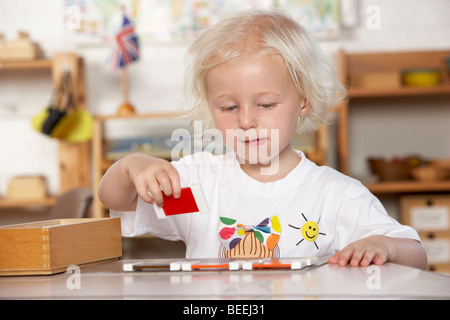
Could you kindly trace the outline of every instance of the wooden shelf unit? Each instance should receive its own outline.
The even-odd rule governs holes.
[[[384,194],[391,193],[418,193],[441,192],[450,192],[450,181],[437,181],[425,182],[413,180],[407,180],[403,181],[390,181],[374,183],[369,183],[365,185],[371,192],[376,193]]]
[[[0,61],[0,69],[6,70],[33,69],[51,69],[53,65],[53,60],[49,59],[36,59],[38,60],[34,60],[12,61]]]
[[[380,97],[413,96],[439,95],[444,94],[450,94],[450,83],[445,83],[435,87],[423,87],[421,88],[405,87],[389,89],[390,88],[378,89],[356,88],[350,88],[349,93],[349,97],[354,98],[365,98]]]
[[[45,207],[52,206],[56,203],[56,198],[54,197],[47,197],[47,198],[32,200],[24,200],[8,199],[6,198],[0,199],[0,209],[5,209],[18,208],[28,206],[26,207],[37,206],[41,206]]]
[[[348,164],[350,151],[348,144],[348,116],[349,108],[360,99],[375,99],[385,97],[395,97],[428,96],[450,95],[450,84],[449,71],[444,59],[450,57],[450,50],[443,50],[439,51],[398,52],[376,53],[367,53],[349,54],[344,51],[339,52],[339,61],[341,73],[341,80],[346,86],[348,90],[348,99],[338,106],[337,110],[339,115],[338,148],[339,170],[345,174],[349,174]],[[378,72],[396,72],[400,74],[403,70],[411,68],[440,68],[442,76],[442,81],[439,86],[429,87],[408,87],[401,85],[393,87],[374,88],[360,87],[354,84],[354,79],[362,74]],[[373,193],[396,193],[441,192],[450,192],[450,181],[422,182],[414,180],[399,181],[372,183],[366,185]]]
[[[68,70],[71,74],[74,87],[74,93],[76,104],[78,108],[86,108],[84,73],[84,62],[82,58],[73,53],[61,52],[63,53],[56,53],[52,59],[45,59],[14,61],[0,61],[0,77],[2,70],[21,70],[46,69],[51,72],[51,80],[54,84],[58,83],[63,70]],[[90,187],[90,142],[71,144],[60,141],[59,145],[60,193],[64,192],[71,188],[81,186]],[[0,198],[0,209],[5,208],[14,208],[30,206],[52,206],[55,202],[57,198],[51,197],[38,200],[22,201]]]

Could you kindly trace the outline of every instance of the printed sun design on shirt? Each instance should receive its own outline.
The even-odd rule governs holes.
[[[302,212],[301,214],[306,222],[300,227],[289,224],[289,227],[300,230],[301,235],[303,238],[295,245],[297,246],[305,240],[309,241],[310,242],[314,242],[315,247],[319,250],[319,248],[315,240],[317,239],[319,235],[323,235],[325,236],[327,234],[319,232],[319,230],[320,216],[317,222],[308,220]]]

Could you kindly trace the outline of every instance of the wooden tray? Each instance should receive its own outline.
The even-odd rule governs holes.
[[[88,219],[59,219],[0,227],[0,275],[45,275],[65,272],[70,264],[80,267],[117,259],[122,256],[122,244],[120,218],[107,219]]]

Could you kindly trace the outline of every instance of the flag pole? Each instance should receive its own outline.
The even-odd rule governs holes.
[[[119,107],[118,112],[119,115],[128,115],[135,114],[135,110],[134,108],[129,101],[129,84],[128,69],[128,65],[124,65],[122,69],[122,86],[123,102],[121,106]]]
[[[129,82],[128,71],[128,67],[127,65],[122,68],[122,86],[123,100],[124,102],[128,102],[129,100]]]
[[[130,104],[129,99],[129,75],[128,64],[125,64],[122,68],[122,88],[123,102],[121,106],[119,107],[118,112],[119,115],[128,115],[135,114],[135,110],[133,106]],[[121,7],[122,14],[125,16],[126,12],[126,8],[123,4]]]

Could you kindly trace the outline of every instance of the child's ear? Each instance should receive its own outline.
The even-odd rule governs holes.
[[[299,116],[306,116],[310,111],[312,107],[310,103],[307,98],[304,98],[301,104],[301,106]]]

